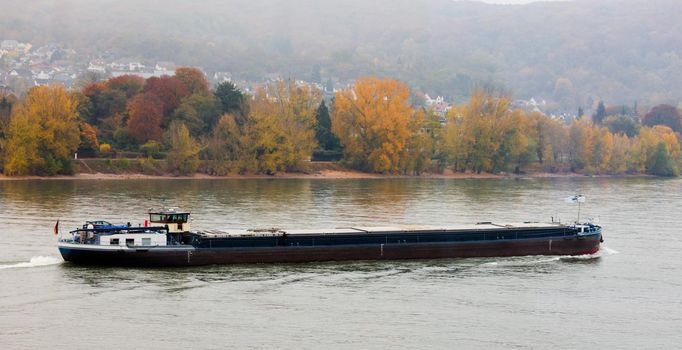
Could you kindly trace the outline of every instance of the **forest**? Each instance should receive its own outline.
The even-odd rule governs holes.
[[[127,0],[86,1],[6,0],[2,4],[1,38],[28,41],[37,46],[58,42],[91,57],[105,54],[153,61],[173,61],[179,65],[200,66],[206,71],[231,72],[235,79],[259,81],[265,76],[297,77],[309,81],[350,81],[359,76],[373,75],[398,79],[425,93],[445,96],[448,100],[463,103],[479,88],[491,85],[505,89],[512,99],[542,98],[553,103],[555,109],[575,113],[580,106],[589,111],[600,99],[615,104],[650,106],[665,103],[677,106],[682,95],[682,23],[679,19],[682,3],[678,0],[583,0],[535,3],[521,6],[492,5],[471,1],[432,0],[307,0],[287,1],[207,0],[190,2],[178,0],[153,0],[142,2]]]
[[[248,174],[268,174],[309,171],[310,161],[315,152],[339,153],[344,167],[365,172],[394,175],[414,175],[449,171],[479,173],[527,173],[548,172],[592,174],[649,174],[665,176],[678,176],[682,163],[680,114],[676,107],[664,104],[656,106],[642,116],[635,115],[626,107],[607,106],[601,102],[595,113],[570,122],[512,108],[509,97],[483,90],[473,92],[468,101],[452,108],[444,118],[413,103],[412,92],[405,83],[390,78],[366,77],[357,79],[354,87],[338,91],[328,104],[320,91],[307,85],[297,85],[294,80],[281,80],[264,86],[252,95],[244,94],[228,81],[211,90],[203,73],[195,68],[178,68],[175,75],[144,79],[134,76],[123,76],[92,83],[79,90],[68,91],[59,85],[33,87],[21,100],[11,95],[0,97],[0,169],[7,176],[74,174],[74,157],[111,158],[164,159],[169,174],[190,175],[198,171],[213,175]]]

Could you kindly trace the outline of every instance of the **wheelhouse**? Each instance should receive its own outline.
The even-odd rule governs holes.
[[[190,231],[189,217],[190,213],[185,211],[181,212],[174,209],[165,209],[161,210],[149,210],[149,221],[152,226],[162,226],[168,228],[168,233],[180,233]]]

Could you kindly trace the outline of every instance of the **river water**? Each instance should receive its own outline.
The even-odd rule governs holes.
[[[682,179],[560,178],[556,179],[452,180],[447,179],[325,180],[319,179],[195,180],[100,180],[0,181],[0,349],[55,349],[110,348],[132,349],[221,348],[322,349],[406,349],[577,348],[604,349],[678,348],[682,340]],[[461,259],[393,262],[317,263],[290,265],[248,265],[169,269],[87,268],[64,264],[58,253],[52,229],[58,218],[64,232],[89,219],[142,223],[147,208],[164,204],[191,209],[194,229],[238,227],[322,228],[353,225],[424,224],[464,224],[485,221],[501,222],[575,220],[578,207],[563,202],[563,198],[579,192],[588,197],[580,212],[604,227],[605,242],[602,251],[592,256]]]

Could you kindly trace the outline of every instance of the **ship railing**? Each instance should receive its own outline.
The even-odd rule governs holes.
[[[69,236],[65,237],[60,236],[59,241],[67,243],[88,244],[98,244],[99,240],[99,237],[117,234],[141,234],[145,233],[168,234],[168,229],[164,226],[149,226],[147,227],[110,227],[80,228],[69,232]]]
[[[69,232],[72,233],[78,233],[82,232],[89,233],[91,232],[96,234],[105,235],[118,234],[125,233],[129,234],[150,233],[155,233],[164,234],[168,233],[167,227],[163,226],[134,227],[127,227],[95,228],[80,228]]]

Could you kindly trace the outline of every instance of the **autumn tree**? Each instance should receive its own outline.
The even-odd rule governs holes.
[[[179,107],[184,98],[190,95],[189,91],[185,84],[176,77],[166,76],[148,78],[144,89],[145,95],[152,94],[158,98],[162,107],[162,114],[164,118],[168,118],[175,109]]]
[[[195,173],[199,164],[199,158],[200,146],[191,136],[186,126],[180,122],[173,122],[169,127],[167,134],[169,149],[167,159],[169,170],[173,173],[184,175],[191,175]]]
[[[99,137],[110,142],[115,140],[125,129],[125,115],[127,111],[130,100],[144,89],[145,80],[139,77],[131,75],[122,75],[124,76],[115,77],[105,81],[101,81],[87,86],[80,92],[73,92],[72,97],[78,101],[78,111],[82,120],[97,128]]]
[[[608,169],[608,173],[613,174],[622,174],[626,173],[628,169],[627,164],[630,155],[631,143],[631,139],[627,135],[623,134],[614,134],[612,139],[613,143],[611,157],[609,163]]]
[[[666,144],[663,142],[659,142],[647,163],[647,169],[648,173],[655,175],[664,176],[675,176],[677,171],[674,166],[673,160],[670,155],[666,148]]]
[[[339,139],[344,148],[344,160],[354,168],[366,171],[386,173],[397,173],[402,171],[403,157],[407,157],[408,143],[415,131],[409,128],[416,126],[413,122],[414,112],[409,104],[409,91],[406,85],[395,80],[370,77],[358,80],[353,88],[338,92],[335,97],[334,112],[332,118],[332,130]]]
[[[81,120],[79,124],[80,136],[80,140],[77,151],[79,155],[90,156],[94,156],[98,152],[99,148],[99,143],[97,137],[97,133],[95,128],[89,124]]]
[[[576,172],[584,171],[590,173],[594,172],[593,165],[593,144],[595,140],[594,137],[594,125],[590,120],[582,119],[573,122],[570,127],[568,133],[568,142],[567,146],[568,150],[568,160],[570,163],[571,171]]]
[[[642,124],[647,126],[664,125],[669,127],[675,131],[680,132],[682,131],[682,120],[680,119],[680,115],[676,108],[673,106],[665,104],[661,104],[652,108],[645,116],[642,121]]]
[[[14,106],[17,102],[17,98],[12,95],[0,95],[0,140],[7,139],[7,132],[9,127],[11,114]]]
[[[108,89],[118,91],[122,93],[126,96],[126,99],[130,99],[139,93],[143,90],[145,84],[145,80],[140,77],[132,75],[124,75],[112,78],[106,81],[106,86]]]
[[[404,174],[414,174],[418,175],[426,171],[431,167],[436,139],[433,129],[427,129],[434,126],[429,124],[429,120],[425,117],[425,112],[420,109],[415,114],[408,125],[408,129],[411,130],[409,139],[407,140],[405,154],[401,160],[400,171]]]
[[[679,134],[666,126],[658,125],[646,130],[647,133],[650,133],[649,138],[646,163],[646,172],[653,175],[666,176],[678,176],[680,173],[680,167],[682,163],[682,152],[680,147]]]
[[[163,115],[163,103],[154,93],[145,93],[139,94],[132,99],[128,106],[127,112],[128,116],[127,130],[134,140],[141,144],[151,140],[161,141],[163,132],[161,126]]]
[[[10,119],[14,105],[17,103],[16,98],[12,95],[0,95],[0,174],[3,170],[3,159],[4,149],[9,130],[10,123]]]
[[[518,170],[522,162],[526,161],[530,153],[528,134],[532,125],[521,111],[510,109],[508,97],[496,97],[479,91],[472,96],[468,104],[454,108],[449,113],[450,122],[446,134],[446,146],[451,154],[450,163],[455,170],[463,171],[467,169],[478,173],[483,172],[497,172],[507,170],[514,163],[514,170]]]
[[[446,129],[444,126],[445,124],[442,115],[435,112],[431,109],[426,110],[422,108],[416,113],[423,113],[423,121],[419,132],[423,132],[427,136],[430,149],[430,159],[429,163],[435,164],[434,171],[442,172],[447,166],[447,154],[444,146]]]
[[[259,171],[272,174],[281,171],[300,171],[306,169],[305,162],[309,160],[313,150],[316,146],[314,126],[316,122],[315,117],[317,107],[321,98],[321,92],[306,86],[297,86],[292,80],[277,82],[268,86],[268,92],[262,89],[256,95],[251,104],[248,126],[248,132],[251,138],[254,156],[257,162],[257,167]]]
[[[81,109],[81,112],[88,115],[83,115],[83,118],[92,125],[98,125],[106,118],[115,115],[125,113],[127,103],[126,92],[114,89],[109,89],[106,82],[99,82],[88,86],[83,90],[83,94],[90,99],[90,104],[87,110]]]
[[[64,88],[60,86],[50,87],[42,87],[31,88],[23,101],[16,106],[11,117],[9,131],[9,137],[5,150],[5,156],[4,173],[8,175],[26,175],[30,174],[41,175],[69,174],[73,172],[72,164],[70,160],[79,145],[80,134],[75,102],[71,99]]]
[[[641,126],[638,120],[630,116],[624,115],[613,115],[609,116],[604,120],[603,125],[607,127],[609,131],[615,134],[622,134],[626,135],[631,138],[639,134]]]
[[[592,143],[592,148],[591,152],[592,156],[592,163],[590,169],[597,173],[604,174],[609,172],[613,150],[613,134],[606,128],[594,128],[592,133],[594,140]]]
[[[184,84],[190,94],[208,95],[210,93],[209,84],[203,72],[196,68],[183,67],[176,69],[175,76],[178,80]]]
[[[567,134],[565,124],[558,120],[549,117],[539,112],[530,113],[529,117],[531,128],[529,132],[534,141],[535,151],[537,161],[544,166],[545,170],[554,171],[559,169],[563,160],[566,147]]]
[[[216,97],[211,94],[193,94],[183,99],[181,105],[171,114],[170,121],[181,121],[189,128],[190,134],[196,137],[203,134],[209,134],[221,114],[221,108],[220,103]]]
[[[244,134],[236,122],[235,117],[229,114],[224,114],[219,120],[214,127],[211,135],[208,139],[204,157],[208,160],[207,170],[213,175],[225,175],[236,172],[242,172],[246,167],[243,161],[251,155],[246,153],[249,141],[248,135]]]

